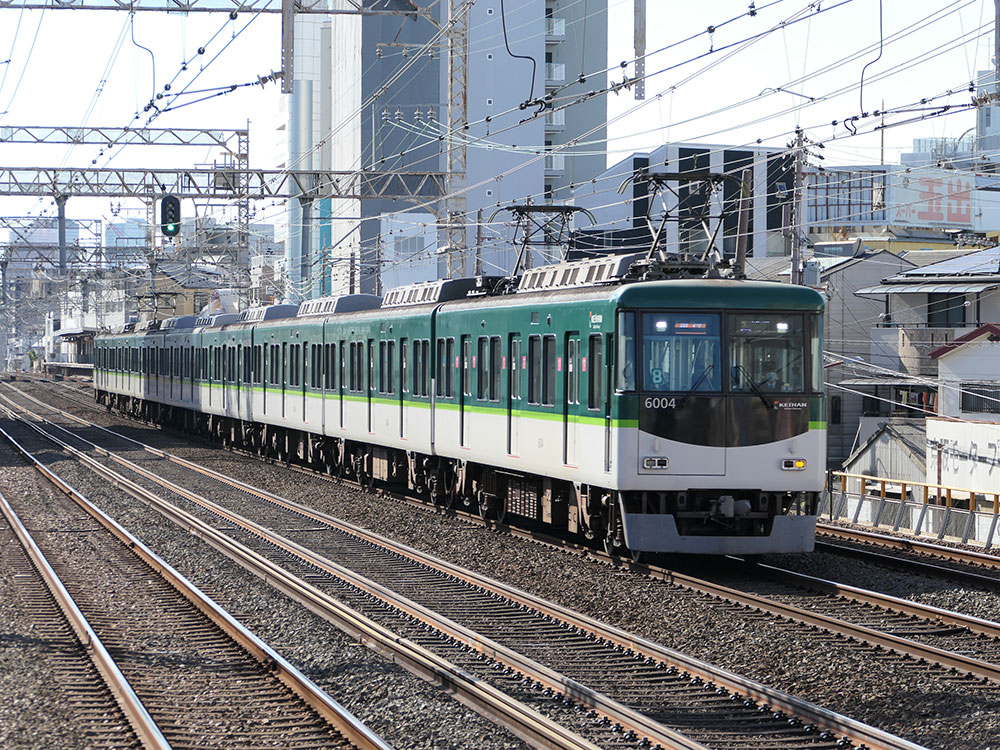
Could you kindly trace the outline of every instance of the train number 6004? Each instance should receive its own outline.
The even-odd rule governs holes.
[[[645,407],[650,409],[671,408],[676,408],[676,398],[658,397],[650,397],[645,399]]]

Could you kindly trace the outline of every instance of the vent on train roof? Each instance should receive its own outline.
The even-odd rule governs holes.
[[[645,253],[630,254],[559,263],[530,269],[523,272],[516,292],[528,292],[578,288],[625,281],[628,276],[632,264],[645,258]]]
[[[491,292],[500,277],[480,276],[473,277],[420,282],[390,290],[383,299],[382,306],[386,308],[435,303],[462,299]]]
[[[235,313],[220,314],[203,316],[197,318],[196,326],[201,327],[217,327],[231,324],[240,321],[240,315]]]
[[[258,322],[293,317],[298,313],[299,305],[293,304],[276,304],[278,305],[263,306],[247,309],[239,314],[239,322]]]
[[[193,315],[186,315],[167,319],[162,322],[159,327],[162,330],[180,329],[193,328],[196,324],[197,316]]]
[[[382,299],[379,295],[363,294],[352,294],[343,296],[318,298],[301,303],[296,317],[316,316],[376,309],[382,305]]]

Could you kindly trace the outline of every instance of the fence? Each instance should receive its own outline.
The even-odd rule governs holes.
[[[875,528],[933,536],[940,540],[946,538],[963,542],[978,542],[989,548],[993,546],[1000,517],[1000,492],[985,493],[977,490],[833,471],[830,476],[829,486],[820,503],[819,514],[821,519],[846,521]]]

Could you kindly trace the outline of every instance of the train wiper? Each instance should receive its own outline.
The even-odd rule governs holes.
[[[691,396],[711,372],[715,364],[710,364],[703,372],[691,387],[681,398],[678,403],[678,406],[683,406]]]
[[[734,368],[736,372],[741,374],[754,394],[758,396],[766,408],[770,409],[774,408],[774,404],[770,402],[758,385],[742,365],[735,365]],[[737,378],[737,383],[741,382]]]

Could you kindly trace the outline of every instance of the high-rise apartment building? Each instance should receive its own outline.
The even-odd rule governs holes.
[[[286,247],[290,297],[300,299],[352,291],[371,292],[402,283],[460,274],[509,272],[515,257],[507,213],[487,223],[496,209],[511,204],[570,201],[573,182],[591,178],[605,169],[606,98],[582,96],[607,86],[607,0],[481,0],[470,7],[465,23],[467,38],[467,125],[451,133],[448,126],[449,36],[440,29],[448,25],[449,0],[382,0],[378,9],[426,8],[431,18],[379,15],[299,16],[296,21],[295,92],[287,99],[287,168],[446,172],[449,149],[464,145],[466,157],[465,177],[457,182],[465,198],[465,248],[447,247],[439,223],[445,219],[443,202],[417,206],[387,199],[290,201]],[[334,9],[349,9],[347,0],[330,0]]]

